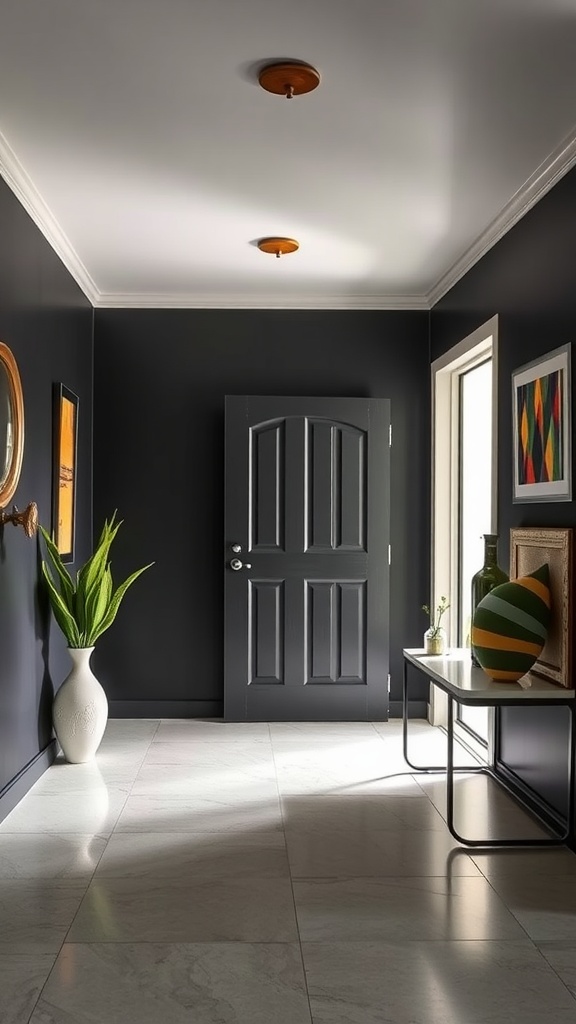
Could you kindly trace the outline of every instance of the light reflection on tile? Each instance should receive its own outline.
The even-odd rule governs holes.
[[[454,824],[460,834],[470,839],[495,838],[540,838],[550,836],[547,831],[491,778],[483,774],[473,775],[464,773],[455,779],[454,794]],[[442,774],[434,776],[415,776],[422,790],[437,808],[442,816],[446,818],[446,781]]]
[[[561,980],[567,987],[573,996],[576,997],[576,941],[555,940],[538,942],[537,945],[541,953]]]
[[[506,904],[533,941],[537,942],[549,940],[569,940],[576,943],[576,875],[572,873],[568,875],[551,874],[547,876],[542,874],[534,875],[521,873],[513,876],[491,876],[490,883]]]
[[[147,878],[97,878],[91,883],[67,937],[68,942],[161,942],[176,943],[224,941],[269,942],[297,942],[297,935],[290,879],[279,878],[239,879],[200,880],[176,878],[153,879]]]
[[[233,1024],[311,1024],[299,946],[285,944],[269,945],[231,942],[216,944],[101,944],[64,946],[30,1024],[161,1024]]]
[[[367,941],[479,939],[524,939],[525,933],[483,877],[451,877],[338,879],[293,882],[301,941]]]
[[[56,954],[0,954],[0,1019],[3,1024],[23,1024],[27,1022],[56,959]]]
[[[358,831],[325,833],[307,833],[287,829],[286,835],[291,874],[295,878],[332,878],[452,876],[463,875],[480,877],[480,872],[472,860],[446,832],[434,831]],[[451,856],[456,849],[459,855]]]
[[[161,798],[157,797],[129,797],[117,822],[116,832],[184,832],[275,831],[282,828],[279,798],[259,799],[234,799],[234,795],[214,793],[210,796],[202,797]]]
[[[433,830],[446,831],[445,822],[429,800],[423,796],[409,797],[359,794],[326,798],[319,796],[294,795],[282,798],[282,808],[285,827],[292,831],[312,832],[323,834],[342,831],[351,833],[382,830]]]
[[[56,763],[0,827],[0,1019],[3,1024],[24,1024],[62,942],[62,952],[31,1019],[32,1024],[133,1024],[189,1024],[310,1024],[298,954],[294,894],[316,1024],[553,1024],[576,1021],[576,975],[576,856],[567,850],[470,850],[451,839],[439,810],[445,808],[445,778],[412,774],[402,758],[401,723],[282,723],[245,725],[202,720],[112,721],[94,763],[78,766]],[[525,828],[527,815],[486,780],[458,778],[460,807],[477,833]],[[410,722],[415,759],[425,761],[445,753],[445,735],[423,722]]]
[[[8,815],[0,825],[0,836],[4,833],[15,833],[56,832],[84,834],[90,833],[104,835],[111,832],[127,799],[127,792],[114,790],[102,785],[100,789],[95,789],[86,794],[81,791],[56,795],[37,793],[35,788],[25,796],[18,806]]]
[[[162,720],[154,737],[154,742],[186,742],[207,741],[211,743],[244,743],[249,744],[262,742],[266,744],[270,744],[270,734],[268,725],[264,723],[227,723],[220,720],[198,719],[188,720]]]
[[[116,833],[110,838],[105,853],[96,870],[96,877],[147,877],[154,878],[177,877],[184,879],[194,879],[290,877],[284,836],[279,832],[266,834],[252,833],[245,836],[241,833],[141,833]]]
[[[528,942],[415,942],[408,943],[351,942],[333,943],[304,943],[303,953],[314,1024],[388,1024],[509,1024],[513,1022],[537,1024],[552,1020],[556,1024],[574,1024],[576,1003],[534,947]]]
[[[0,953],[51,953],[59,950],[86,890],[86,883],[73,879],[53,881],[41,880],[9,880],[0,881]]]
[[[0,838],[0,879],[37,879],[82,878],[90,879],[106,846],[107,839],[102,836],[86,835],[38,833],[32,834],[3,834]]]

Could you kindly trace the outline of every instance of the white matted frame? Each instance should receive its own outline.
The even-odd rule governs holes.
[[[573,528],[512,528],[510,532],[510,578],[528,575],[545,563],[549,566],[552,615],[545,646],[530,672],[566,688],[572,688],[573,575]]]
[[[527,502],[570,501],[572,497],[571,462],[571,345],[567,344],[515,370],[512,375],[512,382],[514,503]]]

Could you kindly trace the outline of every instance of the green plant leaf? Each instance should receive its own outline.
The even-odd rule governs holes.
[[[63,563],[56,545],[53,540],[44,528],[40,525],[40,530],[45,543],[51,564],[57,574],[60,584],[60,593],[69,611],[73,611],[74,590],[75,590],[72,578]]]
[[[56,620],[67,640],[70,647],[81,647],[80,636],[76,622],[73,616],[68,609],[63,599],[57,589],[47,567],[46,563],[42,562],[42,568],[43,576],[47,586],[50,603]]]
[[[86,602],[86,613],[85,617],[89,642],[86,646],[92,646],[92,642],[90,639],[107,614],[112,596],[112,583],[110,570],[108,566],[101,579],[92,588]]]
[[[92,555],[77,573],[75,583],[64,567],[56,546],[43,527],[39,527],[45,540],[49,558],[48,562],[42,561],[42,571],[52,609],[56,620],[71,647],[92,647],[97,638],[112,624],[125,593],[138,576],[153,564],[146,565],[129,576],[114,593],[112,574],[109,559],[110,548],[122,523],[116,520],[116,510],[109,521],[105,520],[98,544]]]
[[[92,646],[98,638],[113,622],[115,618],[121,602],[127,590],[132,584],[147,568],[151,567],[155,563],[150,563],[131,574],[116,590],[111,599],[108,610],[104,618],[97,629],[90,633],[91,639],[90,646]]]

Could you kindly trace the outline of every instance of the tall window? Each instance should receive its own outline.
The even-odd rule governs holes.
[[[461,647],[469,646],[471,621],[471,578],[483,563],[483,534],[496,532],[495,448],[496,442],[494,394],[497,362],[497,316],[434,363],[432,367],[433,407],[433,529],[432,601],[437,604],[441,595],[446,595],[450,602],[448,626],[449,645]],[[460,728],[473,732],[481,743],[488,743],[491,719],[487,709],[461,708],[459,714]],[[444,706],[436,691],[432,720],[443,725]]]

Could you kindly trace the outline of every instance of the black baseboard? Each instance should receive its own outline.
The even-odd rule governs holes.
[[[428,704],[426,700],[415,700],[408,702],[408,718],[413,718],[428,719]],[[403,706],[402,701],[389,701],[389,718],[392,719],[402,718],[402,710]]]
[[[4,819],[17,805],[55,760],[57,752],[56,740],[54,738],[44,750],[38,754],[4,788],[0,794],[0,822]]]
[[[109,704],[109,717],[117,719],[134,718],[150,718],[154,719],[167,718],[222,718],[223,712],[223,701],[181,700],[149,700],[117,701],[111,700]]]

